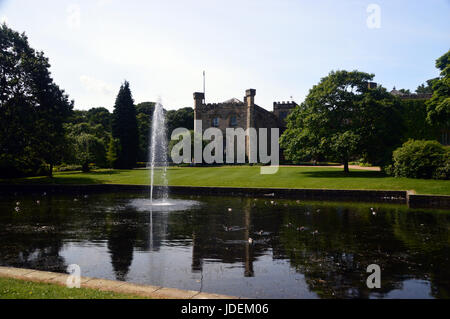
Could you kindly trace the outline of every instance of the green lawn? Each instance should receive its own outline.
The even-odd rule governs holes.
[[[0,278],[0,299],[143,299],[143,297],[132,295],[101,291],[84,288],[69,288],[53,284],[44,283],[40,283],[8,278]]]
[[[186,186],[262,187],[285,188],[347,189],[398,190],[414,190],[419,194],[435,194],[450,195],[450,181],[401,178],[389,177],[380,172],[359,170],[351,170],[348,176],[344,175],[342,169],[329,167],[280,167],[278,173],[273,175],[261,175],[259,167],[244,166],[238,167],[225,166],[221,167],[171,167],[168,171],[169,185]],[[1,183],[78,184],[108,183],[115,184],[138,184],[145,185],[149,184],[149,171],[140,169],[133,170],[99,170],[88,173],[74,172],[66,172],[56,173],[53,179],[46,177],[39,177],[9,180],[0,180]],[[155,175],[156,184],[161,183],[159,170]]]

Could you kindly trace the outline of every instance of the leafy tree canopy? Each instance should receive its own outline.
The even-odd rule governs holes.
[[[156,103],[154,102],[143,102],[136,105],[136,113],[142,113],[152,117],[154,109]]]
[[[177,110],[171,110],[166,113],[167,122],[169,138],[174,129],[179,128],[185,128],[191,131],[194,127],[194,112],[193,108],[189,107],[184,107],[186,108],[181,108]]]
[[[418,94],[431,93],[433,93],[433,91],[432,87],[433,83],[436,79],[431,79],[426,81],[426,85],[424,84],[419,85],[416,90],[415,92]]]
[[[1,68],[0,79],[0,172],[9,175],[32,174],[37,172],[36,164],[42,163],[50,164],[50,168],[61,159],[61,148],[65,145],[63,125],[70,114],[73,107],[73,103],[64,92],[54,83],[49,70],[50,65],[43,52],[38,52],[30,47],[26,35],[14,31],[3,24],[0,28],[0,64]]]
[[[442,56],[436,60],[436,66],[441,72],[439,78],[432,81],[432,86],[433,94],[431,99],[427,103],[427,119],[430,123],[438,126],[442,128],[450,128],[450,50]]]
[[[281,144],[287,158],[293,161],[310,160],[323,157],[333,160],[337,160],[344,164],[344,171],[348,173],[348,162],[352,159],[363,158],[369,162],[380,165],[390,160],[392,150],[400,143],[401,135],[401,119],[399,113],[398,100],[381,87],[369,90],[368,83],[373,80],[374,75],[357,71],[333,71],[326,77],[321,79],[320,83],[314,86],[310,91],[304,102],[293,111],[287,118],[287,129],[281,137]]]
[[[105,131],[111,131],[112,114],[109,111],[109,110],[103,107],[95,107],[97,108],[92,108],[87,111],[86,114],[87,120],[94,125],[101,124]]]
[[[138,154],[138,129],[136,117],[136,110],[129,85],[129,84],[126,80],[121,86],[116,99],[112,119],[112,137],[119,140],[119,149],[118,158],[116,162],[117,168],[132,168],[135,166]]]

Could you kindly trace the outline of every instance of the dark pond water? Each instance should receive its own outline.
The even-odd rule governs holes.
[[[0,265],[64,272],[69,264],[77,264],[81,267],[82,275],[247,297],[274,298],[448,298],[450,294],[450,211],[410,210],[400,205],[311,202],[280,200],[244,198],[197,197],[175,197],[181,200],[194,200],[199,203],[184,211],[175,210],[150,212],[137,204],[146,194],[114,194],[70,195],[32,195],[0,196]],[[381,289],[371,289],[366,287],[366,267],[372,263],[381,266]],[[21,211],[15,211],[18,202]]]

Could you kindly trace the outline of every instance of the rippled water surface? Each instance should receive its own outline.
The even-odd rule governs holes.
[[[0,265],[64,272],[69,264],[77,264],[81,267],[82,275],[247,297],[282,298],[448,298],[450,294],[450,211],[412,210],[400,205],[313,202],[229,197],[195,196],[175,197],[175,205],[153,209],[146,202],[146,194],[103,194],[51,195],[36,194],[30,195],[0,196]],[[381,266],[381,289],[368,289],[366,285],[366,267],[372,263]]]

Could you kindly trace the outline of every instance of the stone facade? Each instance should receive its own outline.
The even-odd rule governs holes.
[[[204,93],[194,93],[194,120],[202,120],[202,128],[204,130],[210,127],[216,127],[222,130],[225,135],[225,129],[230,127],[247,129],[248,127],[261,128],[273,128],[277,127],[281,129],[285,128],[286,118],[298,104],[294,102],[273,102],[273,113],[255,104],[256,89],[248,89],[244,98],[244,102],[234,98],[221,103],[204,103]]]
[[[280,128],[280,134],[285,130],[285,117],[298,105],[294,102],[274,102],[273,106],[274,110],[271,112],[255,104],[256,89],[248,89],[245,93],[244,100],[241,101],[235,98],[219,103],[204,103],[204,93],[194,92],[194,120],[201,120],[203,131],[211,127],[216,127],[220,129],[225,137],[226,132],[226,128],[241,128],[245,130],[248,128],[268,128],[268,137],[270,138],[270,128]],[[246,143],[246,154],[249,155],[249,141],[247,138]],[[194,121],[194,130],[196,130],[195,123]]]
[[[289,102],[283,102],[285,101],[281,102],[274,102],[273,105],[273,112],[277,118],[278,120],[278,124],[281,130],[284,130],[286,126],[286,118],[298,104],[293,101]]]

